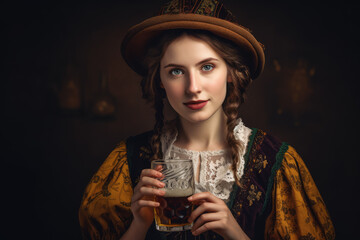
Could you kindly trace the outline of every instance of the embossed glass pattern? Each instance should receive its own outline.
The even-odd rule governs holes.
[[[192,224],[187,221],[193,209],[193,205],[186,199],[190,196],[194,194],[195,190],[194,177],[193,164],[191,159],[178,159],[176,160],[156,160],[151,163],[152,169],[160,171],[164,175],[158,179],[165,184],[164,188],[165,194],[163,197],[156,196],[156,200],[160,203],[160,206],[154,209],[156,229],[160,231],[182,231],[191,229]]]

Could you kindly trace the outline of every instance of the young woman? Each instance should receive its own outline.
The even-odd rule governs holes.
[[[292,147],[259,129],[248,129],[238,115],[239,106],[244,102],[245,89],[262,71],[264,64],[264,53],[261,44],[243,27],[234,22],[233,15],[217,0],[187,1],[173,0],[162,8],[160,15],[146,20],[130,29],[122,43],[123,57],[133,69],[144,77],[141,83],[144,98],[153,103],[156,111],[156,122],[154,130],[122,141],[109,156],[87,186],[79,212],[79,216],[84,238],[90,239],[335,239],[334,229],[324,203],[302,159]],[[153,208],[160,205],[154,199],[154,195],[163,196],[162,183],[155,178],[162,176],[160,172],[150,169],[150,162],[155,159],[192,159],[195,173],[196,193],[188,199],[199,204],[188,220],[194,222],[192,231],[166,233],[155,230]]]

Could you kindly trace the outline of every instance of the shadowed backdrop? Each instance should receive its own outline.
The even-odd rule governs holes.
[[[3,140],[2,194],[4,213],[0,234],[0,239],[19,239],[25,237],[40,239],[81,239],[77,213],[84,189],[92,176],[116,144],[127,137],[151,129],[154,123],[153,111],[150,105],[141,99],[140,78],[125,63],[120,54],[120,43],[127,29],[157,11],[162,1],[117,1],[76,3],[64,2],[21,2],[2,4],[3,40],[3,75],[1,91],[2,128],[1,133]],[[261,128],[294,146],[306,163],[324,199],[334,223],[338,239],[346,239],[356,234],[359,211],[357,200],[359,165],[357,147],[359,98],[357,87],[358,50],[355,17],[359,9],[354,3],[338,2],[323,4],[300,2],[283,4],[258,1],[244,1],[226,0],[225,5],[238,17],[239,23],[251,29],[255,37],[265,45],[266,64],[263,74],[249,87],[247,100],[241,109],[241,116],[246,126]]]

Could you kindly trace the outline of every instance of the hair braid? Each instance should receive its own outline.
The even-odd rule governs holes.
[[[237,174],[238,164],[239,166],[240,153],[245,149],[244,143],[235,138],[234,129],[237,125],[238,113],[240,106],[245,100],[245,89],[248,84],[251,80],[249,76],[249,73],[246,68],[241,71],[234,69],[231,71],[229,71],[231,79],[240,79],[244,81],[233,81],[230,83],[228,83],[228,95],[226,100],[223,106],[224,112],[227,117],[227,134],[226,138],[228,145],[230,148],[230,153],[232,161],[232,169],[236,183],[240,186],[240,182]]]
[[[141,96],[149,102],[153,102],[153,106],[155,110],[155,116],[154,133],[151,139],[151,146],[153,153],[151,160],[159,159],[162,158],[161,143],[161,135],[164,124],[164,120],[163,109],[164,108],[163,99],[165,96],[165,92],[160,86],[159,62],[153,60],[153,61],[149,62],[149,68],[148,70],[149,74],[143,78],[141,84],[143,96]]]
[[[161,138],[160,138],[164,124],[164,120],[163,109],[164,106],[162,98],[158,97],[155,97],[155,102],[154,106],[155,110],[155,118],[154,133],[151,140],[151,144],[154,155],[153,154],[152,160],[158,159],[162,159],[161,142]]]

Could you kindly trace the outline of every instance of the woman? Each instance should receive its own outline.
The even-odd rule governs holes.
[[[144,98],[153,103],[156,111],[156,123],[153,131],[129,138],[118,145],[91,180],[85,192],[79,213],[80,222],[85,238],[92,239],[278,239],[334,239],[334,229],[323,201],[303,161],[292,147],[258,129],[248,129],[238,116],[238,110],[245,97],[245,89],[262,71],[264,64],[264,53],[261,44],[244,28],[234,22],[233,15],[217,0],[189,1],[174,1],[163,7],[159,16],[148,19],[130,29],[123,42],[122,49],[124,58],[133,69],[144,77],[141,84]],[[196,192],[188,201],[200,203],[189,219],[195,223],[191,231],[165,233],[154,230],[153,209],[160,204],[152,199],[155,194],[161,196],[165,193],[158,189],[162,183],[155,179],[161,176],[160,172],[150,169],[150,160],[158,159],[185,158],[193,159],[196,187]]]

